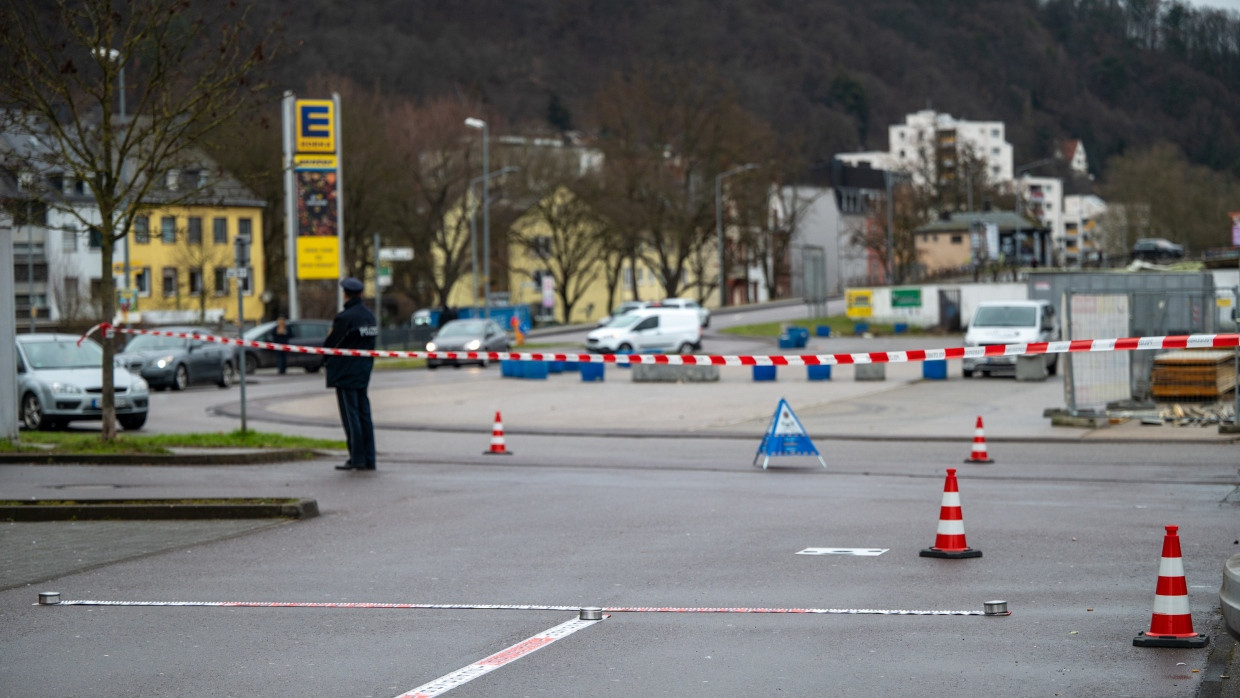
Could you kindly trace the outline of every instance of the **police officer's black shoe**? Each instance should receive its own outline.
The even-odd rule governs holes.
[[[350,462],[345,463],[334,467],[337,470],[351,470],[358,469],[358,467]]]

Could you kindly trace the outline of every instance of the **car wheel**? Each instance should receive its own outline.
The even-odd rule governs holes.
[[[962,376],[965,378],[971,378],[974,373],[972,369],[962,369]]]
[[[426,365],[427,369],[433,370],[439,368],[439,363],[431,361],[428,360]]]
[[[141,429],[145,424],[147,417],[147,413],[123,415],[116,417],[123,430],[130,431],[135,431]]]
[[[1053,376],[1057,375],[1058,363],[1057,356],[1051,360],[1047,368],[1048,375]]]
[[[617,353],[632,353],[632,346],[627,343],[623,343],[617,347]]]
[[[39,399],[34,393],[26,393],[21,400],[21,420],[24,427],[29,430],[46,430],[51,428],[50,420],[46,419]]]
[[[679,346],[678,352],[679,354],[684,355],[692,354],[694,350],[693,344],[687,342]]]
[[[323,365],[323,361],[319,360],[318,362],[312,365],[308,365],[304,367],[305,373],[317,373],[321,369]]]
[[[186,389],[189,384],[189,378],[188,371],[184,364],[180,364],[175,367],[173,381],[171,386],[173,390],[178,391]]]
[[[221,388],[229,388],[233,383],[236,377],[236,373],[232,362],[226,362],[222,368],[221,375],[217,384]]]
[[[257,355],[250,353],[245,354],[245,370],[247,375],[255,375],[259,367]]]

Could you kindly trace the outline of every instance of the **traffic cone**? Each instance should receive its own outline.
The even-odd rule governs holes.
[[[920,551],[919,556],[956,559],[963,558],[982,557],[982,551],[968,548],[964,530],[961,505],[955,473],[956,469],[948,468],[946,477],[936,538],[934,546]]]
[[[971,453],[964,463],[993,463],[994,461],[988,456],[983,429],[983,421],[980,415],[977,418]]]
[[[489,450],[484,452],[484,455],[512,455],[506,449],[504,439],[503,426],[500,412],[496,411]]]
[[[1150,630],[1139,634],[1132,642],[1135,647],[1202,648],[1208,644],[1209,636],[1194,633],[1190,611],[1178,534],[1178,526],[1167,526],[1160,563]]]

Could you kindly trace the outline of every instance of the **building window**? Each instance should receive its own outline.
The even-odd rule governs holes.
[[[239,223],[238,236],[251,241],[253,240],[252,233],[252,221],[248,218],[242,218],[238,221]]]
[[[151,293],[151,286],[150,282],[151,273],[149,267],[142,267],[134,270],[134,287],[140,296],[149,297]]]
[[[188,220],[188,242],[192,245],[202,245],[203,239],[203,219],[200,217],[190,217]]]
[[[148,244],[150,240],[150,216],[143,215],[135,217],[133,226],[134,230],[134,236],[136,244]]]
[[[202,294],[203,290],[203,271],[200,269],[191,269],[189,272],[189,294],[196,297]]]
[[[165,244],[175,244],[176,239],[175,218],[170,216],[165,216],[161,218],[161,242]]]
[[[89,248],[93,250],[97,250],[102,248],[102,232],[98,227],[92,226],[89,229],[88,242]]]
[[[951,234],[951,244],[958,245],[963,243],[963,234]]]
[[[227,218],[217,217],[213,219],[213,243],[218,245],[227,243]]]
[[[214,268],[214,292],[216,296],[228,296],[229,280],[226,275],[226,267],[219,266]]]
[[[77,248],[77,231],[65,229],[62,233],[62,247],[67,252],[75,252]]]
[[[166,298],[178,296],[178,270],[174,267],[164,267],[162,274],[162,295]]]

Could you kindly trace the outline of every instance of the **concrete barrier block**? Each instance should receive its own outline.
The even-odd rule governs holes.
[[[669,382],[678,383],[717,382],[720,378],[719,366],[676,365],[656,364],[634,364],[631,371],[631,380],[635,383],[653,382],[664,383]]]
[[[1047,379],[1048,375],[1045,358],[1043,355],[1034,355],[1032,356],[1023,356],[1017,357],[1016,370],[1015,378],[1019,381],[1042,381]]]
[[[873,364],[855,364],[855,381],[885,381],[886,363],[875,363]]]

